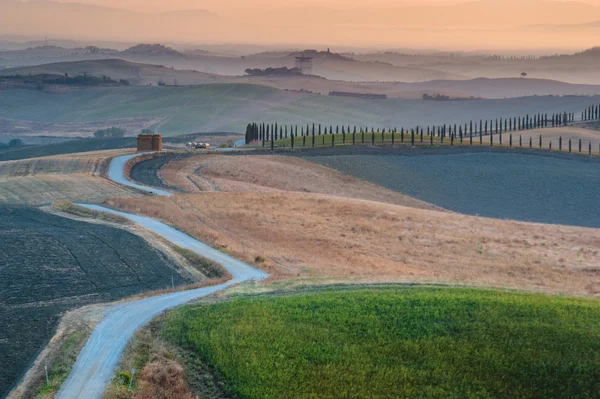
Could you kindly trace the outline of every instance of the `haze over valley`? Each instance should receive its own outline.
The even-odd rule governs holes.
[[[375,398],[597,398],[600,363],[600,49],[600,0],[283,0],[275,3],[265,0],[0,0],[0,355],[0,399],[154,399]]]

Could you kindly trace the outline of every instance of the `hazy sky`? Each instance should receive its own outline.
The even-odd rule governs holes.
[[[317,5],[323,7],[347,8],[358,7],[396,7],[422,5],[442,5],[472,2],[477,0],[281,0],[277,1],[267,0],[56,0],[63,2],[77,2],[135,10],[135,11],[158,12],[189,9],[205,9],[222,12],[230,12],[238,10],[258,9],[263,8],[269,9]],[[580,0],[577,2],[600,6],[600,0]],[[571,0],[556,0],[560,1],[573,1]],[[495,0],[501,2],[507,0]]]
[[[520,48],[579,49],[600,45],[600,0],[560,1],[542,0],[278,0],[53,0],[63,3],[83,3],[138,11],[134,13],[118,10],[103,10],[71,4],[58,5],[50,0],[33,0],[23,3],[18,0],[0,0],[0,34],[39,37],[104,40],[200,43],[244,43],[310,45],[329,46],[340,45],[358,47],[362,46],[455,49],[516,49]],[[219,17],[199,12],[163,13],[167,11],[187,10],[202,9],[217,13]],[[434,9],[419,7],[414,5],[459,5]]]

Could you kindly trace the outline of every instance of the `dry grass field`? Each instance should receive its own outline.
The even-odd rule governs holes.
[[[344,197],[376,201],[424,209],[439,209],[431,205],[394,191],[355,178],[326,167],[299,158],[283,156],[239,156],[209,155],[188,158],[170,162],[158,171],[158,176],[166,185],[176,187],[184,192],[195,193],[211,191],[264,193],[277,192],[294,192],[326,194]]]
[[[0,203],[37,205],[48,204],[61,200],[99,202],[108,197],[132,197],[141,195],[136,192],[122,187],[102,177],[105,173],[111,158],[131,152],[131,150],[109,150],[77,154],[56,156],[13,161],[0,162]]]
[[[160,219],[212,245],[249,262],[254,262],[272,275],[271,281],[301,278],[317,282],[336,281],[377,282],[430,282],[519,289],[579,295],[600,295],[600,236],[596,229],[536,224],[490,219],[317,194],[272,193],[209,193],[176,196],[171,198],[109,199],[108,204],[119,209]]]

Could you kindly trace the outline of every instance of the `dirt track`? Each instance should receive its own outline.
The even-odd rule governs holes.
[[[268,277],[266,273],[258,270],[249,265],[204,244],[187,235],[153,219],[119,212],[97,206],[90,205],[89,208],[121,215],[148,229],[179,246],[193,251],[224,266],[231,274],[233,279],[227,283],[216,286],[152,297],[118,305],[108,311],[104,318],[95,329],[79,356],[69,376],[55,398],[61,399],[100,399],[114,372],[123,350],[135,331],[155,316],[168,309],[216,292],[237,283],[251,279],[260,280]],[[114,159],[110,166],[109,177],[124,180],[123,170],[126,163],[132,156],[122,156]],[[125,180],[124,184],[132,187],[136,185]],[[154,190],[139,186],[138,188],[158,193]]]

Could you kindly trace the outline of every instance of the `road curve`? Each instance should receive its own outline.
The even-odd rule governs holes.
[[[126,155],[113,158],[110,164],[109,169],[107,174],[109,179],[120,184],[160,196],[173,196],[170,192],[151,187],[140,185],[132,182],[126,178],[124,171],[127,162],[132,159],[147,153],[135,153],[133,154]]]
[[[112,210],[96,205],[82,205],[90,209],[103,211],[122,216],[152,231],[179,246],[188,249],[223,265],[232,274],[232,280],[220,285],[146,298],[141,300],[123,303],[114,306],[107,311],[103,319],[95,328],[79,355],[68,377],[56,395],[56,399],[100,399],[114,374],[116,368],[125,347],[136,331],[155,316],[166,310],[186,303],[193,300],[216,292],[237,283],[253,279],[258,280],[266,279],[268,275],[181,232],[158,221],[145,217]],[[110,164],[108,177],[120,183],[123,178],[127,186],[131,186],[159,195],[162,190],[136,185],[124,179],[123,169],[127,161],[138,154],[115,158]]]

